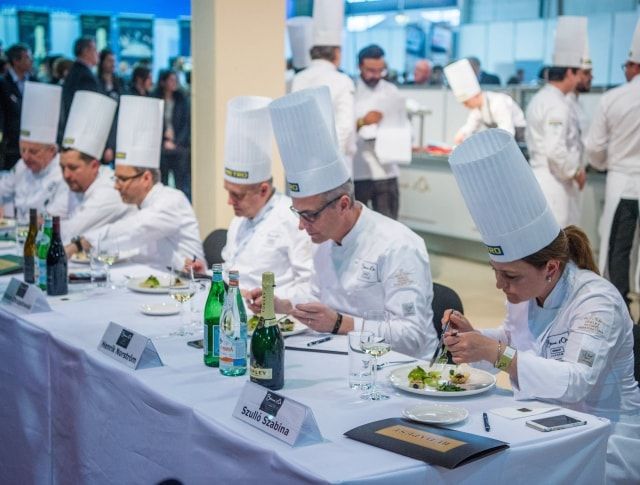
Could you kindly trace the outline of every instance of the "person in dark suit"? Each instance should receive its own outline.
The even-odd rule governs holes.
[[[3,134],[0,138],[0,170],[10,170],[20,158],[19,140],[22,102],[25,81],[37,81],[32,74],[33,61],[30,47],[26,44],[18,43],[11,46],[6,52],[9,63],[8,69],[4,76],[0,76],[0,130]]]
[[[103,93],[118,102],[121,95],[125,93],[123,81],[115,74],[115,54],[111,49],[105,48],[99,53],[98,74],[98,82]],[[117,112],[116,112],[108,138],[101,163],[106,164],[111,164],[114,160],[116,143],[117,117]]]
[[[127,94],[141,96],[149,96],[153,83],[150,69],[148,67],[139,65],[133,71],[129,90]]]
[[[480,60],[476,57],[469,57],[468,60],[471,63],[472,67],[476,73],[480,85],[500,85],[501,83],[500,79],[497,75],[486,72],[481,69]]]

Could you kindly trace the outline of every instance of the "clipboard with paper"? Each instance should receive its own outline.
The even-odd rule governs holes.
[[[375,143],[375,152],[381,164],[388,164],[392,163],[403,164],[410,164],[412,156],[411,125],[407,115],[405,98],[398,94],[395,94],[381,99],[380,111],[384,114],[378,126]]]

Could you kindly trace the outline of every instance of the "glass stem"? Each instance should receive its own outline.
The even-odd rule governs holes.
[[[373,375],[373,379],[371,393],[373,395],[375,395],[377,391],[376,385],[377,379],[377,356],[373,356],[373,361],[372,365],[373,365],[372,371]]]
[[[106,269],[106,280],[107,286],[108,288],[112,288],[111,279],[110,269],[110,265],[107,264],[105,265]]]

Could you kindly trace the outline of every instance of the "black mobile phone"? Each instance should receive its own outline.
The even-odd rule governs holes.
[[[527,421],[526,425],[535,429],[546,432],[578,426],[586,425],[586,421],[565,415],[554,416]]]
[[[198,339],[196,340],[188,341],[187,344],[188,345],[195,348],[199,349],[203,349],[204,345],[203,339]]]

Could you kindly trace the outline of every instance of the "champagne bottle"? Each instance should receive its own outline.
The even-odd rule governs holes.
[[[46,286],[48,295],[56,296],[68,294],[67,259],[63,243],[62,242],[60,232],[60,216],[53,216],[53,230],[51,242],[48,251],[46,259],[46,268],[47,282]]]
[[[225,296],[225,289],[222,274],[222,264],[214,264],[212,267],[213,274],[211,287],[205,305],[204,312],[204,343],[203,347],[204,351],[204,364],[211,367],[218,367],[219,363],[219,323]]]
[[[284,385],[284,341],[275,317],[274,306],[274,273],[265,271],[262,275],[262,306],[258,324],[252,336],[250,358],[250,377],[251,381],[273,390],[280,390]]]
[[[220,352],[219,361],[219,368],[221,373],[226,376],[236,376],[245,375],[247,368],[247,316],[239,286],[239,271],[229,271],[229,287],[220,319],[219,336],[220,340],[219,345]]]
[[[37,264],[38,278],[36,283],[42,291],[46,291],[47,287],[47,255],[48,253],[52,235],[52,218],[46,214],[42,232],[37,248]]]
[[[36,282],[35,276],[36,254],[37,250],[36,243],[36,237],[38,232],[37,209],[30,208],[30,218],[29,231],[25,243],[23,251],[24,263],[24,281],[32,284]]]

